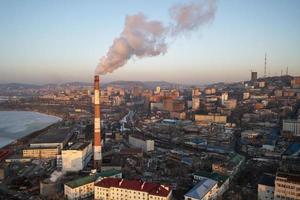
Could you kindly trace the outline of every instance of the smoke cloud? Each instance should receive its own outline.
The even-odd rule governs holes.
[[[216,10],[216,0],[198,0],[200,1],[175,5],[169,9],[171,20],[172,20],[171,25],[165,27],[161,21],[148,20],[146,16],[141,13],[134,15],[130,15],[126,16],[124,28],[122,32],[118,38],[114,39],[112,46],[109,49],[106,55],[101,58],[95,73],[103,75],[107,73],[111,73],[118,68],[124,66],[131,58],[135,57],[139,58],[155,56],[163,54],[167,52],[168,45],[166,39],[171,37],[176,38],[178,35],[187,33],[198,29],[202,26],[213,21]]]
[[[172,32],[171,34],[176,36],[177,34],[184,33],[191,31],[196,30],[201,26],[210,23],[214,20],[216,11],[216,1],[214,0],[205,0],[203,1],[199,0],[201,1],[186,3],[188,4],[182,4],[174,5],[169,11],[171,18],[174,22],[174,24],[172,27]]]

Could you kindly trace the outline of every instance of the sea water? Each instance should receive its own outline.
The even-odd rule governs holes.
[[[57,117],[36,112],[22,111],[0,111],[0,148],[10,143],[31,133],[42,129],[61,120],[61,118]]]

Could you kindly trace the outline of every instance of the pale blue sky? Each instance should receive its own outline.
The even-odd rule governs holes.
[[[171,0],[112,0],[108,1],[46,0],[0,0],[0,82],[44,83],[74,81],[91,81],[97,63],[111,45],[114,38],[118,36],[123,29],[124,19],[127,14],[134,14],[142,12],[151,19],[162,20],[165,24],[169,23],[168,9],[175,3],[187,1]],[[216,17],[213,23],[186,36],[178,38],[170,44],[168,51],[165,55],[131,61],[128,64],[103,78],[107,81],[114,80],[163,80],[181,83],[197,84],[221,81],[236,81],[248,79],[251,70],[257,70],[262,76],[264,63],[264,53],[268,53],[268,66],[271,70],[272,75],[278,74],[288,66],[291,74],[300,75],[300,1],[296,0],[219,0]]]

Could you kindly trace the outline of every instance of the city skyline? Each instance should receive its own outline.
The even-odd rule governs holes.
[[[114,73],[103,76],[104,81],[125,80],[137,80],[141,81],[162,80],[183,84],[202,84],[222,81],[227,82],[233,82],[248,79],[251,70],[258,71],[258,76],[263,77],[265,52],[267,55],[267,74],[278,75],[288,67],[291,75],[299,75],[300,58],[299,54],[300,46],[300,28],[297,24],[300,14],[298,1],[269,1],[233,1],[229,2],[217,1],[217,9],[215,18],[213,22],[186,36],[182,36],[171,42],[167,52],[163,55],[147,58],[130,60],[123,68],[117,69]],[[94,1],[83,3],[79,1],[66,1],[53,3],[53,1],[28,1],[24,2],[12,1],[1,1],[0,6],[0,29],[2,33],[0,39],[0,83],[18,82],[39,84],[44,83],[56,83],[72,81],[92,82],[94,71],[101,57],[105,55],[112,42],[122,31],[126,15],[136,14],[142,12],[151,20],[160,20],[167,24],[169,20],[168,9],[173,5],[182,1],[166,1],[155,4],[148,2],[114,1],[110,3],[101,3]],[[106,16],[112,17],[109,21]]]

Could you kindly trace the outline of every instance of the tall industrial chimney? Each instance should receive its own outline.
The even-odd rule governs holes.
[[[94,122],[94,168],[96,169],[100,169],[101,165],[102,158],[101,139],[101,135],[100,116],[100,98],[99,75],[95,75],[94,80]]]

